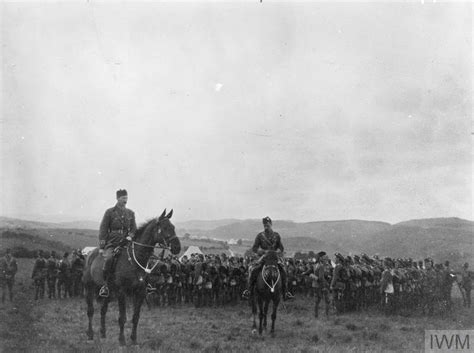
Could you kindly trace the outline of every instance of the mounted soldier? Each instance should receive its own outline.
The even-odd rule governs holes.
[[[282,259],[284,250],[284,248],[282,244],[280,235],[272,230],[272,221],[270,217],[266,217],[262,219],[262,221],[264,227],[264,231],[259,233],[256,237],[252,248],[252,252],[260,257],[249,270],[249,279],[248,288],[244,290],[242,295],[244,299],[248,299],[253,293],[257,278],[262,269],[264,255],[267,250],[271,250],[276,251],[279,257],[278,265],[281,275],[283,300],[294,299],[293,295],[289,292],[287,292],[287,273]]]
[[[133,238],[137,229],[134,212],[126,207],[128,199],[128,195],[127,191],[121,189],[116,192],[117,203],[114,207],[107,209],[104,215],[100,226],[99,241],[99,253],[103,255],[105,261],[103,269],[104,283],[99,292],[99,296],[104,297],[109,297],[109,287],[112,282],[114,269],[114,259],[120,246],[126,241],[131,241]]]

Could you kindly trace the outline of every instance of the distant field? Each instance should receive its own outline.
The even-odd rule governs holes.
[[[190,306],[150,310],[144,305],[139,327],[139,347],[128,347],[120,351],[141,352],[155,351],[168,352],[339,352],[343,351],[360,352],[411,352],[422,351],[424,329],[459,329],[474,328],[474,310],[464,313],[457,298],[454,313],[446,317],[420,317],[400,316],[384,317],[374,310],[362,314],[354,313],[316,320],[312,316],[312,303],[310,299],[297,298],[297,300],[279,309],[276,327],[276,335],[273,339],[268,333],[261,337],[252,335],[250,310],[245,303],[234,307],[196,309]],[[94,343],[87,343],[85,333],[87,321],[84,300],[44,300],[34,303],[30,278],[33,261],[19,259],[20,268],[16,289],[17,297],[13,306],[8,302],[0,308],[0,347],[6,352],[119,352],[117,319],[118,315],[116,303],[112,303],[107,320],[108,336],[102,340],[98,338],[99,314],[96,309],[95,323],[96,337]],[[126,323],[127,340],[130,333],[130,322]],[[130,307],[127,318],[131,319]]]

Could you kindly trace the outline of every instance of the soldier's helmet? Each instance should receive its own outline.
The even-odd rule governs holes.
[[[341,254],[337,252],[336,254],[335,252],[335,258],[341,262],[342,263],[346,262],[345,261],[344,256]]]

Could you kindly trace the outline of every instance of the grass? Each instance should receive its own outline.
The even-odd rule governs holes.
[[[312,352],[418,352],[423,350],[424,329],[448,329],[474,328],[474,312],[463,312],[458,300],[454,312],[445,317],[401,316],[395,315],[387,318],[374,310],[363,313],[351,313],[338,316],[331,315],[327,320],[323,315],[318,319],[313,318],[313,302],[309,299],[301,298],[278,309],[275,338],[266,333],[262,336],[251,334],[251,315],[249,307],[245,304],[220,308],[206,308],[196,309],[190,306],[171,308],[155,308],[150,310],[144,305],[139,326],[139,347],[128,346],[120,349],[118,345],[117,304],[112,302],[107,317],[107,339],[99,339],[99,314],[97,305],[94,318],[95,340],[91,343],[87,342],[85,333],[87,326],[86,306],[84,300],[74,299],[51,300],[45,299],[35,303],[32,299],[33,295],[29,277],[33,261],[20,259],[20,269],[15,290],[17,296],[13,304],[7,303],[0,307],[0,348],[6,352],[117,352]],[[130,304],[127,313],[126,336],[129,344],[131,309]]]

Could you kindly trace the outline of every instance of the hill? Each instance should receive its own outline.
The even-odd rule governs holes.
[[[227,225],[242,222],[237,219],[222,219],[220,220],[192,220],[181,222],[176,222],[175,224],[176,228],[186,232],[204,230],[211,230],[216,228]]]
[[[4,253],[5,249],[9,248],[12,249],[15,256],[26,257],[33,257],[35,251],[40,250],[54,251],[58,253],[62,253],[66,251],[71,251],[71,247],[66,245],[62,242],[49,239],[27,233],[21,231],[3,230],[0,236],[0,254]]]
[[[50,222],[34,221],[8,217],[0,216],[0,228],[4,228],[43,229],[83,229],[94,230],[98,231],[99,227],[99,223],[92,221],[75,221],[54,223]]]
[[[439,218],[419,219],[406,221],[395,224],[394,226],[406,226],[410,227],[431,228],[439,227],[444,228],[453,228],[455,229],[462,228],[473,231],[474,222],[454,217],[450,218]]]

